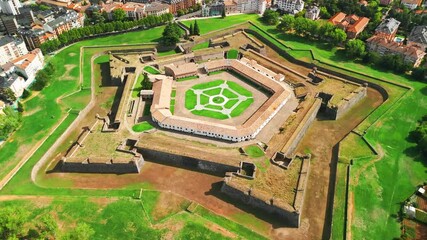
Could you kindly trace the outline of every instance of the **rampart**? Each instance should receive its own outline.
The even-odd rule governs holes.
[[[305,134],[309,127],[315,119],[319,110],[321,106],[322,101],[320,98],[316,98],[315,102],[313,104],[295,131],[289,139],[285,145],[282,150],[282,153],[286,156],[291,156],[299,143]]]
[[[222,177],[227,172],[236,172],[239,170],[239,166],[233,166],[211,161],[194,158],[176,154],[159,151],[154,150],[145,148],[137,147],[137,151],[145,157],[146,161],[149,161],[161,164],[180,167],[198,171],[207,172]]]
[[[332,105],[328,104],[326,111],[331,117],[331,118],[335,120],[341,117],[367,95],[367,88],[362,86],[357,88],[357,89],[353,91],[347,96],[339,101],[337,105]]]
[[[132,173],[139,173],[142,166],[144,162],[144,158],[139,154],[135,155],[135,156],[127,158],[118,158],[94,157],[78,157],[64,158],[58,163],[62,172],[67,172],[90,173],[113,173],[117,174]]]
[[[241,201],[246,204],[256,208],[261,209],[267,213],[265,214],[274,214],[279,216],[284,219],[289,226],[294,227],[299,227],[299,222],[300,214],[296,211],[294,207],[280,199],[275,199],[274,197],[267,193],[256,189],[250,188],[235,181],[233,181],[233,178],[238,178],[233,173],[229,172],[224,179],[223,184],[221,188],[221,192],[237,200]]]

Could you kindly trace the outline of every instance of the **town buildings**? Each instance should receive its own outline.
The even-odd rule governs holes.
[[[164,2],[170,5],[169,8],[169,12],[173,14],[177,14],[178,11],[187,9],[197,4],[195,0],[165,0]]]
[[[417,7],[421,6],[422,0],[401,0],[401,4],[412,10],[416,9]]]
[[[288,13],[295,14],[303,10],[304,8],[304,4],[305,4],[303,0],[278,0],[274,3],[277,4],[278,9]]]
[[[28,53],[28,51],[23,40],[19,38],[14,38],[9,36],[5,36],[5,37],[0,38],[0,65],[2,65],[9,61],[22,56]]]
[[[151,15],[158,16],[169,13],[169,5],[158,2],[153,2],[151,3],[146,5],[145,10],[146,15]]]
[[[19,8],[23,7],[22,6],[19,0],[0,0],[0,9],[2,13],[6,14],[17,15],[20,13]]]
[[[396,42],[392,41],[380,36],[375,35],[368,39],[367,42],[368,50],[377,52],[381,55],[390,54],[398,55],[402,56],[404,62],[409,64],[414,67],[418,67],[421,63],[426,54],[422,49],[416,46],[412,46],[406,45],[400,42]]]
[[[365,28],[368,24],[370,19],[365,17],[357,17],[359,16],[353,14],[349,15],[344,14],[343,12],[339,12],[329,19],[329,22],[338,27],[346,31],[347,35],[348,38],[353,39],[357,37]]]
[[[379,26],[375,29],[375,35],[386,39],[389,41],[393,41],[394,37],[395,38],[400,22],[393,18],[390,18],[383,20]]]
[[[206,4],[202,6],[202,16],[216,16],[221,15],[223,10],[224,10],[226,14],[241,13],[254,13],[263,14],[266,9],[267,5],[267,0],[224,0],[222,1],[216,1],[209,3],[211,4]]]
[[[312,5],[314,6],[310,6],[307,10],[305,14],[305,18],[307,18],[312,20],[316,20],[319,18],[320,12],[320,8],[318,6]]]
[[[34,81],[37,71],[43,67],[44,61],[44,57],[40,49],[36,49],[28,53],[12,60],[4,64],[0,65],[0,87],[5,88],[10,88],[16,97],[20,97],[25,89]]]
[[[423,26],[417,26],[413,28],[410,34],[407,39],[407,44],[411,46],[418,46],[424,50],[424,52],[427,48],[427,25]]]
[[[27,46],[27,48],[31,50],[37,48],[46,41],[58,38],[58,36],[65,31],[68,31],[72,29],[82,27],[84,24],[84,14],[73,11],[66,11],[66,12],[53,18],[54,20],[50,21],[51,19],[49,14],[44,15],[42,23],[40,21],[36,24],[34,24],[30,27],[23,27],[18,30],[19,35],[23,38]]]

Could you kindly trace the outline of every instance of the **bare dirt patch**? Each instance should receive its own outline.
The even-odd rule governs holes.
[[[231,232],[216,224],[210,223],[209,224],[205,226],[211,230],[211,231],[216,232],[226,237],[234,239],[237,238],[237,235]]]
[[[68,64],[64,65],[64,66],[66,70],[65,72],[60,79],[65,80],[75,80],[76,78],[71,76],[70,74],[73,69],[77,67],[77,65],[73,64]]]
[[[152,213],[152,216],[154,221],[158,221],[166,217],[179,212],[186,208],[190,203],[191,202],[182,197],[178,196],[175,194],[164,192],[163,191],[160,195],[155,207]]]

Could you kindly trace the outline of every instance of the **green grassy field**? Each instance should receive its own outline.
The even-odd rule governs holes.
[[[227,59],[236,59],[238,58],[238,54],[239,54],[238,50],[234,49],[230,49],[232,50],[227,51]]]
[[[220,119],[225,119],[238,116],[242,114],[253,102],[252,93],[235,82],[220,80],[216,80],[195,85],[185,93],[185,107],[193,113],[197,115]],[[225,113],[224,110],[230,110],[230,113]],[[226,84],[225,88],[220,85]],[[199,91],[203,91],[200,93],[195,93]],[[201,106],[201,109],[196,109]]]
[[[140,74],[137,79],[137,81],[136,81],[133,89],[132,90],[132,94],[131,94],[133,98],[135,98],[139,97],[140,92],[142,89],[142,83],[144,79],[145,76],[142,74]]]
[[[255,145],[253,145],[245,147],[245,151],[248,155],[249,156],[253,158],[256,158],[264,156],[265,154],[260,147],[259,147]]]
[[[201,43],[200,43],[196,45],[192,48],[193,51],[198,50],[205,49],[209,47],[209,42],[203,42]]]
[[[143,70],[151,74],[160,74],[160,71],[151,66],[145,66]]]
[[[142,132],[147,131],[155,128],[149,123],[145,121],[134,125],[132,128],[133,131],[138,132]]]

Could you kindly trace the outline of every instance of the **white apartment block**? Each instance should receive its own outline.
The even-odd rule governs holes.
[[[236,2],[238,11],[242,13],[258,13],[263,14],[266,9],[267,4],[266,0],[237,0]]]
[[[28,53],[28,51],[24,42],[22,39],[15,38],[7,36],[6,37],[0,38],[0,65],[2,65],[14,59],[22,56]]]
[[[19,0],[0,0],[0,9],[2,13],[16,15],[20,14],[19,10],[22,6]]]
[[[277,0],[275,3],[280,10],[293,14],[295,14],[303,10],[304,8],[304,1],[300,0]]]
[[[11,61],[27,79],[26,81],[28,85],[27,86],[33,82],[35,78],[35,76],[38,70],[39,70],[43,67],[44,61],[44,57],[40,49],[38,48],[37,48],[25,55],[15,59]]]

